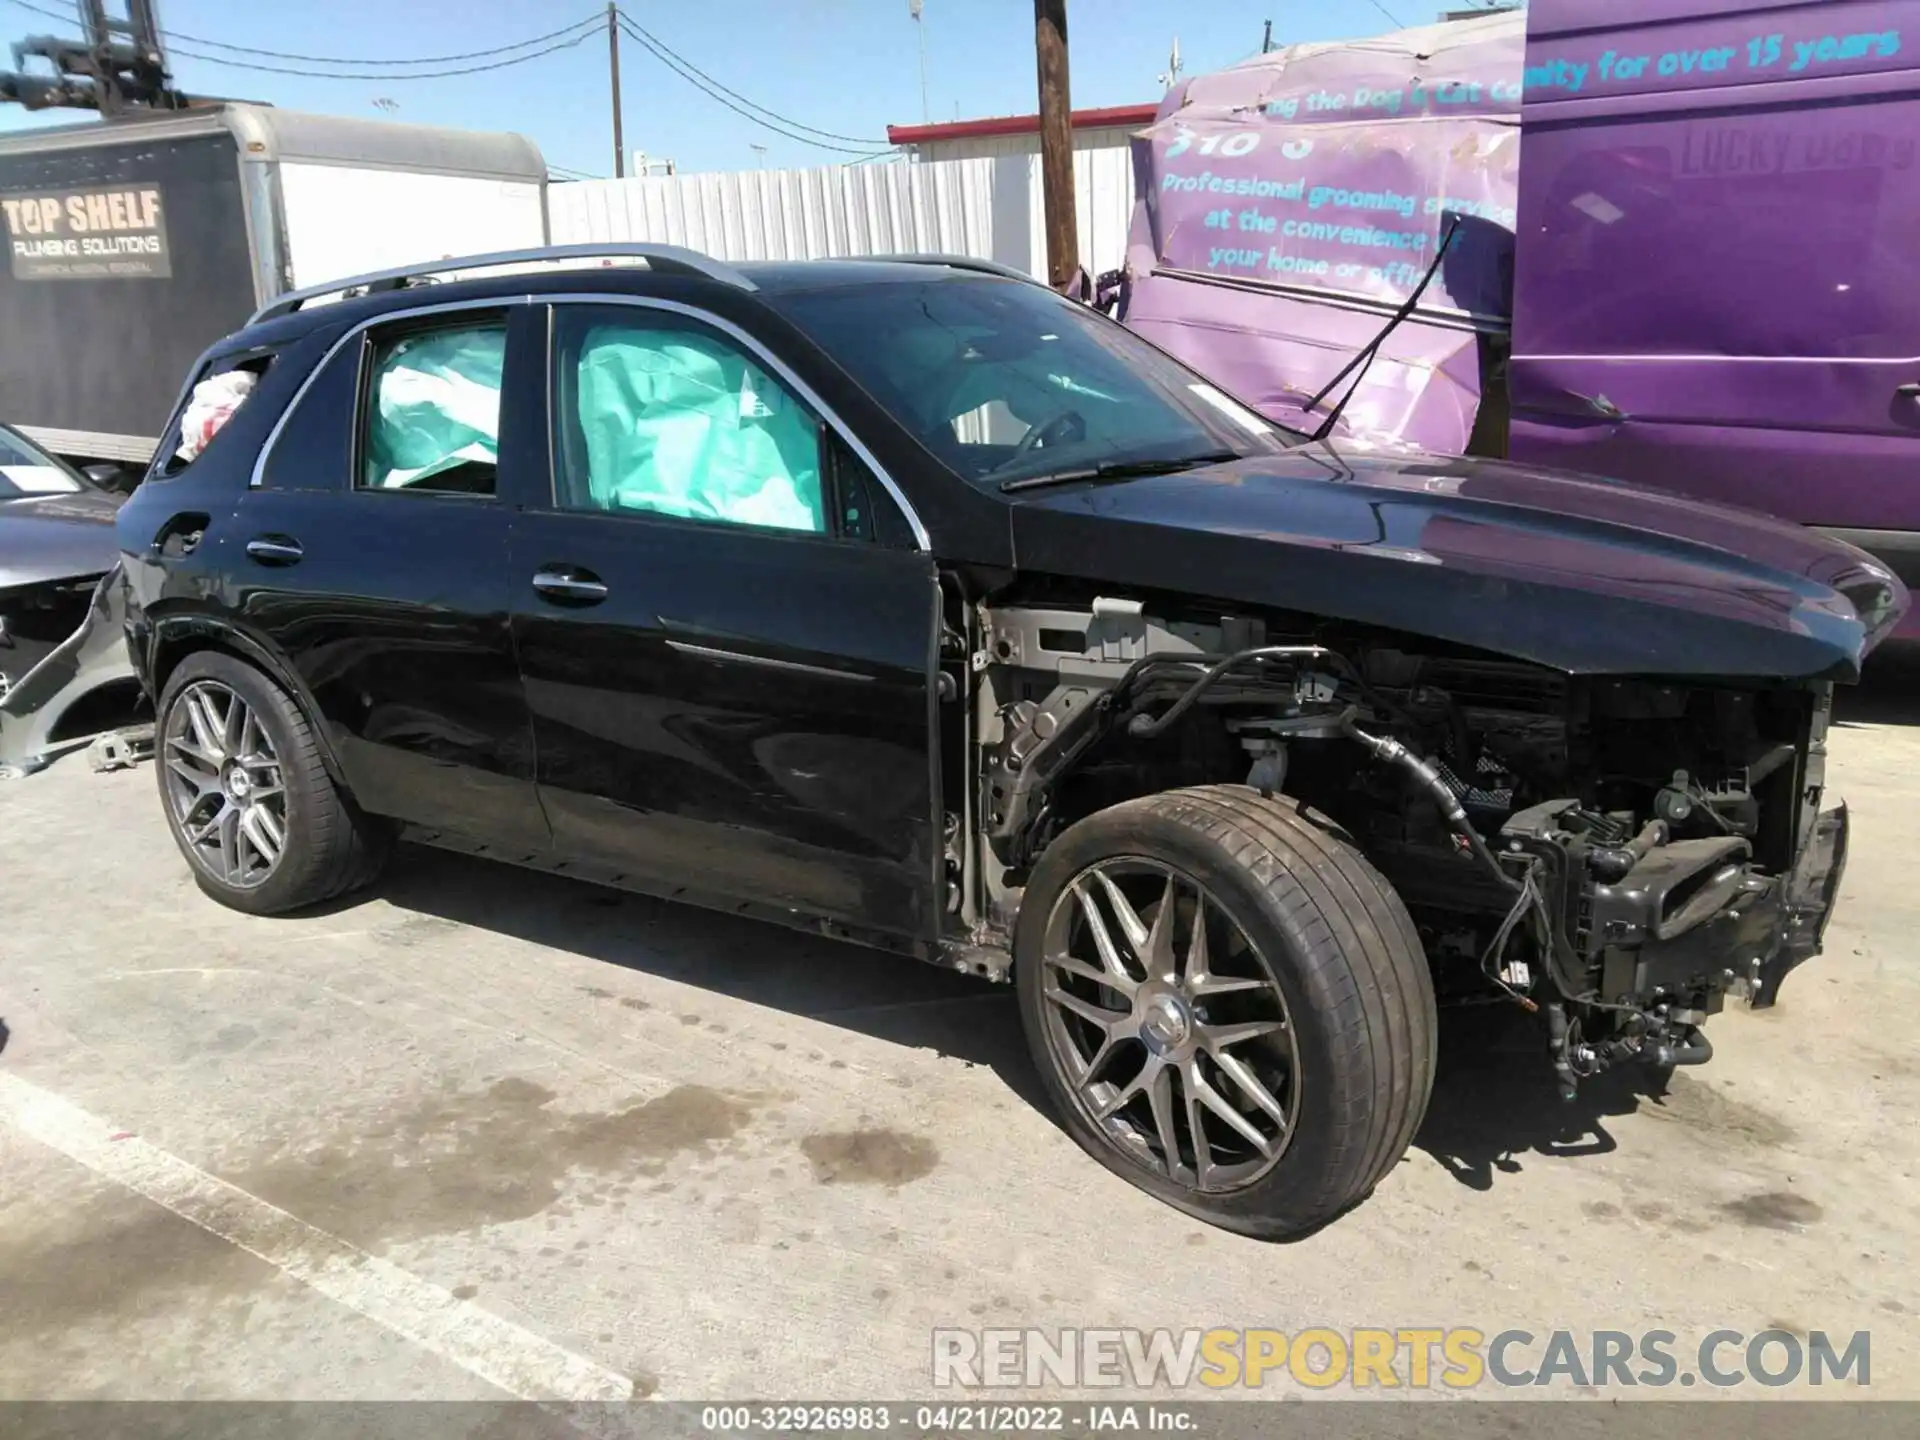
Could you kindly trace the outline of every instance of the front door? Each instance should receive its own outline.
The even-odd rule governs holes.
[[[770,355],[722,323],[643,303],[556,305],[552,329],[553,487],[550,499],[519,517],[511,543],[513,633],[533,718],[540,793],[559,849],[638,885],[825,916],[871,929],[923,937],[932,925],[939,836],[933,825],[931,678],[937,593],[931,563],[856,457]]]
[[[514,434],[518,425],[541,426],[540,407],[501,406],[502,387],[521,385],[508,358],[510,322],[534,319],[525,305],[398,318],[351,338],[326,363],[289,414],[224,543],[243,552],[231,561],[236,618],[297,673],[327,727],[354,798],[372,811],[532,853],[545,850],[550,838],[534,787],[531,727],[508,628],[508,541],[512,501],[527,464]],[[529,339],[532,389],[538,389],[540,335]]]

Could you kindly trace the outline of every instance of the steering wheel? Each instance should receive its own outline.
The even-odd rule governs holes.
[[[1021,458],[1035,450],[1085,440],[1087,433],[1086,421],[1078,411],[1068,409],[1060,411],[1043,423],[1031,427],[1018,443],[1013,458]]]

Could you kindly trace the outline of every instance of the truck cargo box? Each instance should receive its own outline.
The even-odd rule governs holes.
[[[546,165],[533,143],[518,137],[229,105],[0,135],[0,215],[9,254],[0,274],[0,419],[70,459],[146,462],[182,383],[198,353],[278,293],[372,270],[472,252],[546,243]]]

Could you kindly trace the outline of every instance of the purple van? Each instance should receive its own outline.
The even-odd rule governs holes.
[[[1141,194],[1128,256],[1127,322],[1281,421],[1316,429],[1352,384],[1336,428],[1451,453],[1482,454],[1624,478],[1700,498],[1743,504],[1830,531],[1874,553],[1910,584],[1920,580],[1920,493],[1908,479],[1920,462],[1920,123],[1920,0],[1536,0],[1529,11],[1416,28],[1371,40],[1291,47],[1185,83],[1133,144]],[[1323,395],[1329,381],[1390,325],[1376,356]],[[1920,612],[1901,631],[1920,636]]]

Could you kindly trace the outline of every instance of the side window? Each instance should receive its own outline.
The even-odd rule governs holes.
[[[799,399],[731,339],[669,316],[579,307],[559,309],[556,346],[557,504],[565,509],[658,514],[686,519],[823,534],[844,529],[835,521],[830,452],[823,444],[821,424]]]
[[[501,389],[506,347],[505,320],[484,321],[375,336],[370,357],[356,477],[358,488],[491,496],[496,492]]]
[[[282,490],[307,489],[336,490],[347,484],[346,477],[353,473],[355,418],[364,348],[359,338],[342,346],[300,389],[260,467],[263,488]]]

